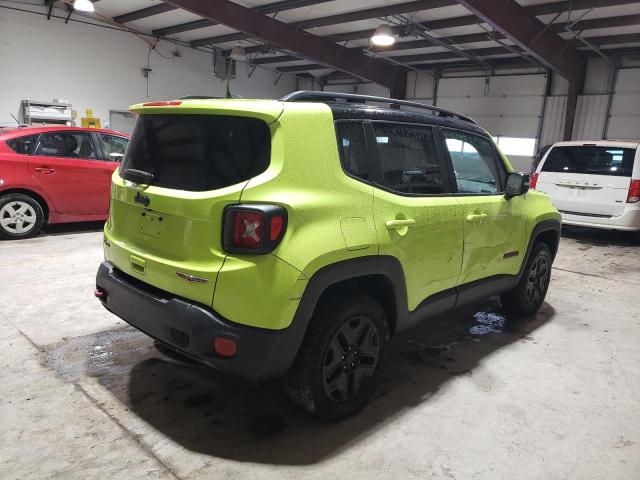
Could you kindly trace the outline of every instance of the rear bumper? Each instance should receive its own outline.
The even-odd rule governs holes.
[[[616,217],[602,218],[590,216],[584,216],[573,214],[562,213],[562,220],[564,224],[595,228],[621,230],[628,231],[636,231],[640,230],[640,207],[632,204],[627,204],[622,215]]]
[[[107,309],[141,331],[182,354],[208,365],[222,372],[253,381],[282,376],[286,373],[295,358],[301,338],[297,329],[271,330],[239,325],[222,318],[214,311],[206,307],[175,296],[168,292],[154,288],[117,270],[111,263],[104,261],[99,267],[95,285],[106,293],[101,302]],[[237,354],[231,358],[221,357],[215,354],[213,346],[215,337],[233,338],[237,345]]]

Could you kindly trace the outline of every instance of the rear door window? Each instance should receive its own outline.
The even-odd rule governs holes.
[[[34,155],[84,159],[97,159],[97,155],[91,134],[82,132],[57,132],[42,134],[36,151]]]
[[[247,180],[266,170],[270,159],[270,132],[265,122],[255,118],[215,115],[192,115],[188,114],[168,115],[147,114],[139,117],[124,158],[120,172],[125,172],[129,168],[145,171],[154,175],[152,185],[168,188],[193,191],[204,191],[222,188]]]
[[[636,150],[632,148],[628,148],[593,146],[558,146],[551,149],[540,171],[547,172],[624,176],[631,177]]]
[[[375,122],[373,126],[382,178],[382,185],[390,190],[401,193],[424,195],[442,194],[445,190],[443,179],[443,173],[440,165],[432,128],[419,126]]]

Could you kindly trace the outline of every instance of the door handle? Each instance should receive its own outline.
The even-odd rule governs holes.
[[[477,223],[481,222],[487,218],[489,214],[483,213],[481,214],[471,214],[467,215],[466,220],[468,222],[473,223]]]
[[[36,167],[35,170],[36,171],[43,174],[51,174],[55,173],[55,170],[49,167]]]
[[[415,225],[415,220],[413,219],[402,219],[400,220],[389,220],[385,222],[385,224],[386,228],[390,230],[395,229],[399,229],[404,228]]]

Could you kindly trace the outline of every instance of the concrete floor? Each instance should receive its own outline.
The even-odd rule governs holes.
[[[59,227],[35,239],[0,244],[0,479],[56,478],[242,478],[369,479],[373,478],[500,479],[640,479],[640,235],[577,230],[565,231],[545,306],[534,320],[516,323],[501,316],[495,299],[440,319],[393,341],[386,363],[382,388],[360,416],[337,424],[322,424],[290,406],[276,381],[257,386],[228,379],[200,366],[184,365],[159,353],[148,338],[125,325],[103,309],[93,295],[95,269],[102,257],[100,225]]]

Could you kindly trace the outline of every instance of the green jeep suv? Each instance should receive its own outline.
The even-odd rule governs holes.
[[[501,294],[504,307],[515,316],[535,315],[545,296],[560,235],[560,215],[544,194],[529,190],[528,176],[515,172],[498,150],[489,134],[468,117],[434,107],[386,98],[319,92],[295,92],[280,100],[194,99],[145,103],[130,108],[140,116],[119,171],[113,173],[110,215],[104,230],[104,261],[98,269],[95,294],[107,309],[171,349],[225,372],[253,381],[281,377],[292,400],[319,418],[340,418],[355,413],[365,402],[378,383],[385,346],[392,335],[423,320],[492,295]]]

